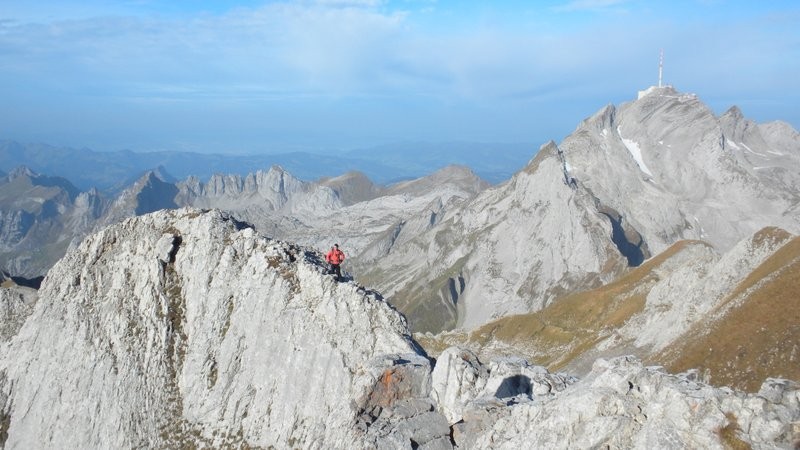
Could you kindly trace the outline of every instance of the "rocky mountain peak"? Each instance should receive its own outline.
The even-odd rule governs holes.
[[[760,135],[756,122],[746,119],[741,110],[737,106],[733,106],[720,116],[719,120],[726,142],[732,142],[734,147],[739,143],[748,142],[748,146],[755,139],[760,139]],[[759,135],[754,137],[754,133]]]
[[[154,169],[147,171],[153,176],[161,181],[170,183],[174,183],[176,181],[175,177],[170,174],[163,165],[159,165]]]
[[[164,182],[163,178],[154,170],[149,170],[141,177],[137,184],[146,185],[151,185],[158,182]]]
[[[726,111],[722,114],[721,118],[729,117],[733,118],[737,120],[740,120],[744,118],[744,114],[743,113],[739,107],[735,105],[733,105]]]
[[[50,192],[50,197],[57,191],[62,192],[68,196],[73,201],[80,191],[66,179],[60,177],[41,175],[28,167],[23,165],[16,168],[9,173],[5,178],[8,183],[24,184],[30,188],[41,187]],[[23,195],[20,195],[22,201],[24,200]]]
[[[291,175],[280,165],[276,164],[275,164],[271,166],[270,167],[268,171],[268,172],[273,174],[273,176]]]
[[[388,194],[407,194],[415,196],[419,196],[441,187],[451,185],[461,190],[475,194],[488,187],[488,184],[479,177],[470,169],[464,166],[454,165],[450,165],[439,170],[428,176],[414,180],[393,184],[388,190]]]
[[[552,140],[551,140],[541,146],[535,155],[522,170],[523,173],[533,174],[537,171],[541,162],[548,158],[558,157],[560,151],[556,143]]]
[[[328,187],[337,193],[345,206],[352,205],[359,202],[371,200],[383,194],[384,190],[383,188],[375,184],[362,172],[352,171],[340,176],[332,178],[326,178],[319,181],[320,185]]]
[[[9,172],[7,176],[10,181],[22,177],[30,178],[34,178],[38,176],[38,174],[26,166],[23,165],[16,168]]]

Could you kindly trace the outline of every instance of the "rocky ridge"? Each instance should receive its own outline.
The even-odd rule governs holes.
[[[31,278],[40,276],[60,258],[74,239],[80,239],[93,228],[97,221],[105,213],[106,201],[95,188],[86,192],[81,192],[65,179],[38,174],[23,165],[0,179],[0,261],[4,261],[2,269],[15,275]]]
[[[353,429],[362,408],[353,401],[367,396],[382,374],[400,360],[406,365],[429,365],[409,336],[402,317],[376,296],[350,284],[341,284],[321,275],[313,254],[257,236],[254,230],[221,213],[180,210],[132,218],[92,236],[52,268],[39,292],[41,300],[26,323],[3,350],[2,378],[8,429],[7,447],[47,447],[55,445],[77,448],[178,446],[191,441],[198,445],[314,446],[351,446],[355,437],[341,431]],[[356,330],[372,330],[368,339]]]
[[[626,357],[598,361],[584,380],[553,373],[518,358],[500,358],[485,364],[466,349],[449,348],[433,364],[411,337],[405,319],[378,295],[352,282],[340,283],[324,273],[319,253],[262,237],[251,228],[222,212],[181,209],[131,218],[90,236],[52,268],[39,291],[39,298],[23,325],[0,345],[0,421],[4,448],[216,447],[287,448],[519,448],[533,443],[558,448],[599,445],[645,448],[675,444],[720,448],[733,442],[768,448],[791,445],[798,437],[800,391],[794,382],[769,379],[757,395],[714,388],[693,379],[693,374],[670,375]]]

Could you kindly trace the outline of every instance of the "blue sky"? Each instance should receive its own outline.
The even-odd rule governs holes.
[[[634,99],[637,91],[657,82],[658,51],[665,49],[664,80],[684,92],[695,92],[719,114],[734,104],[756,122],[783,120],[800,129],[800,6],[794,1],[763,2],[714,0],[672,1],[576,0],[551,1],[345,0],[257,1],[44,0],[31,1],[3,0],[0,9],[0,138],[103,150],[177,150],[248,153],[350,149],[400,141],[531,142],[534,150],[547,139],[562,140],[580,121],[608,103],[617,104]]]

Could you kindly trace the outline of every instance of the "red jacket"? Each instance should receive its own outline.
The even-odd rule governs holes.
[[[326,255],[326,261],[332,264],[340,264],[344,261],[345,257],[344,253],[340,249],[336,248],[332,248]]]

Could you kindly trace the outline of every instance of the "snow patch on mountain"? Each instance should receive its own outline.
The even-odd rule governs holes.
[[[638,144],[634,141],[629,139],[625,139],[621,134],[619,125],[617,128],[617,132],[619,135],[626,148],[630,153],[636,162],[640,170],[651,177],[653,176],[653,174],[643,161],[642,152]]]

